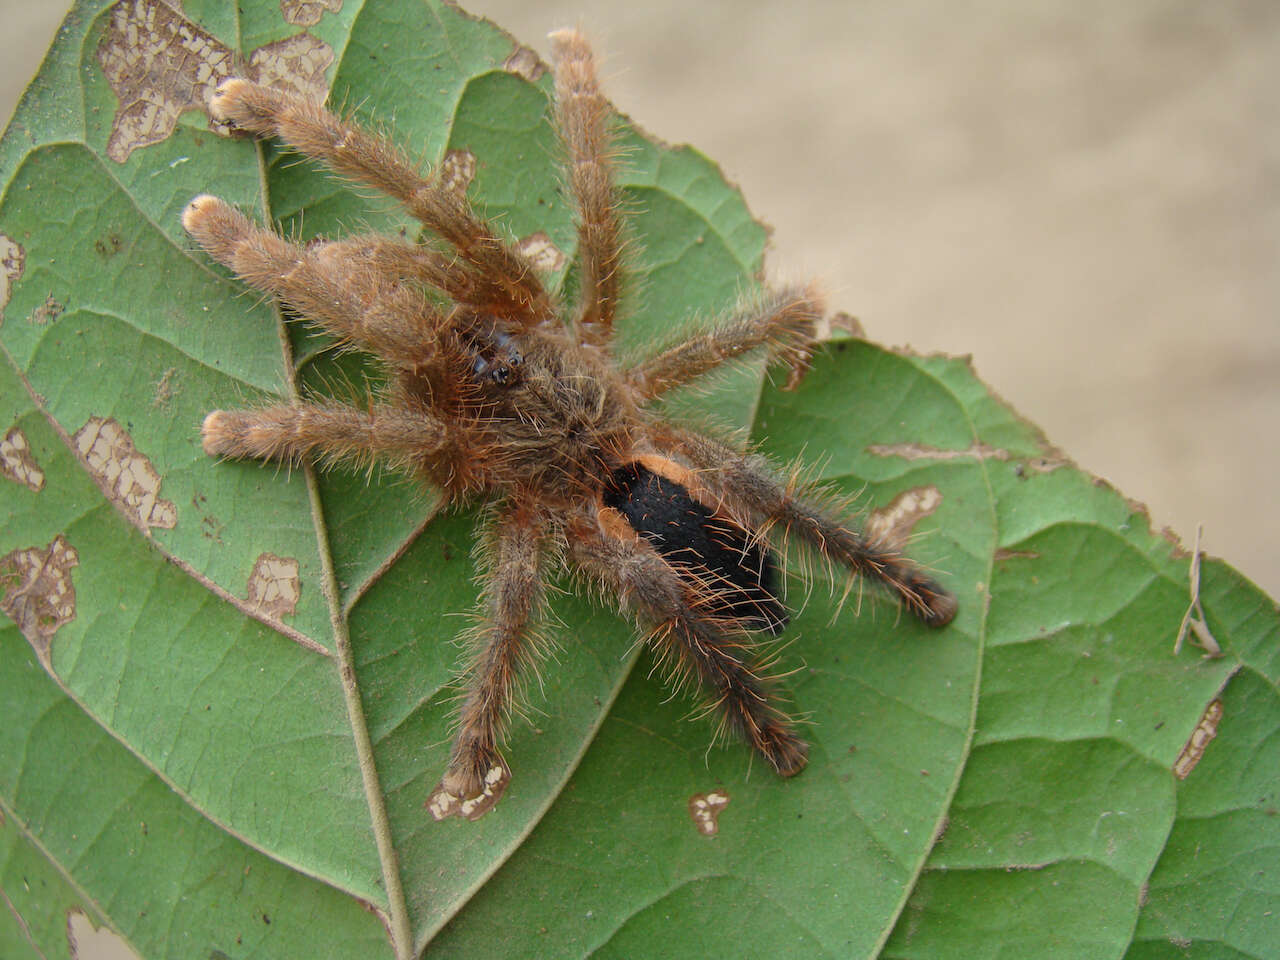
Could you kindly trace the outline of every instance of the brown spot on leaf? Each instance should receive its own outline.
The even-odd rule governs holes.
[[[28,318],[28,322],[37,325],[42,326],[58,318],[64,311],[64,305],[50,295],[34,309]]]
[[[76,449],[89,471],[110,499],[146,534],[153,527],[172,529],[177,523],[175,503],[159,498],[162,481],[149,459],[137,450],[130,435],[114,418],[91,417],[73,438]]]
[[[511,52],[503,62],[502,67],[505,71],[520,75],[528,80],[536,82],[546,71],[546,66],[541,60],[535,51],[528,47],[516,44]]]
[[[295,558],[280,557],[270,553],[263,553],[258,558],[249,577],[246,600],[255,611],[273,620],[294,614],[300,598],[299,564]]]
[[[1200,761],[1209,743],[1216,737],[1219,724],[1224,714],[1222,700],[1214,699],[1206,708],[1199,722],[1174,763],[1172,769],[1177,778],[1185,780]]]
[[[73,909],[68,912],[67,921],[67,937],[69,954],[73,960],[134,960],[140,960],[137,954],[122,937],[106,926],[96,927],[91,919],[78,909]]]
[[[873,444],[866,449],[874,455],[888,457],[898,457],[910,460],[935,460],[944,461],[965,458],[1008,460],[1011,456],[1006,450],[979,443],[975,443],[965,450],[947,450],[917,443],[904,443],[900,444]]]
[[[13,285],[22,276],[25,265],[25,251],[23,247],[7,235],[0,233],[0,322],[3,322],[3,309],[10,299]]]
[[[163,141],[174,131],[178,117],[186,110],[205,107],[218,83],[234,73],[235,59],[232,50],[182,15],[176,8],[158,0],[121,0],[112,8],[110,20],[97,52],[98,61],[119,102],[106,152],[108,157],[118,163],[125,162],[134,149]]]
[[[1017,472],[1019,477],[1024,477],[1028,471],[1038,473],[1049,473],[1062,467],[1071,465],[1072,461],[1064,455],[1055,451],[1052,454],[1030,458],[1018,465]]]
[[[60,534],[45,548],[32,547],[16,549],[0,559],[0,609],[14,621],[32,646],[37,656],[47,669],[51,670],[50,647],[51,641],[58,628],[76,618],[75,592],[70,570],[78,565],[78,553]]]
[[[21,429],[14,425],[0,441],[0,475],[25,486],[34,492],[42,491],[45,481],[45,476],[31,453],[29,442]]]
[[[566,261],[565,255],[551,240],[545,232],[538,231],[520,240],[517,245],[517,250],[536,270],[549,272],[561,269]]]
[[[998,548],[994,554],[994,560],[998,562],[1016,559],[1039,559],[1040,555],[1038,551],[1024,550],[1017,550],[1010,548]]]
[[[102,259],[109,260],[119,253],[123,246],[123,239],[117,234],[111,233],[96,240],[94,244],[95,250]]]
[[[326,10],[332,13],[338,13],[342,7],[343,0],[280,0],[280,6],[283,18],[288,23],[300,26],[312,26],[318,23]]]
[[[919,520],[934,513],[943,500],[937,486],[929,485],[909,489],[897,495],[888,505],[871,513],[866,522],[866,532],[870,540],[897,550],[902,549],[908,542],[915,526]]]
[[[249,75],[256,82],[269,87],[298,94],[309,100],[321,101],[327,96],[328,84],[324,71],[334,62],[333,49],[326,43],[306,33],[301,33],[261,47],[251,53],[249,60]]]
[[[510,772],[503,763],[491,768],[485,776],[483,792],[478,796],[464,799],[446,791],[442,783],[433,790],[424,804],[435,821],[440,821],[453,816],[472,821],[478,820],[496,805],[510,782]]]
[[[460,194],[465,194],[475,176],[477,163],[476,158],[469,150],[451,150],[446,153],[437,171],[437,179],[442,189]]]
[[[715,836],[718,832],[718,817],[721,811],[730,801],[728,794],[722,791],[711,791],[713,792],[695,794],[688,800],[688,808],[689,814],[699,832],[705,836]]]

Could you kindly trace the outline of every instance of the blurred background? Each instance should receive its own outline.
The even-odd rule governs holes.
[[[1079,464],[1149,506],[1155,527],[1170,526],[1189,547],[1202,523],[1205,546],[1280,597],[1280,4],[1270,0],[1038,0],[898,0],[777,3],[773,0],[578,0],[467,0],[463,6],[498,23],[547,58],[549,29],[578,23],[603,53],[606,87],[620,109],[667,142],[690,142],[718,161],[774,233],[768,268],[774,279],[823,278],[837,307],[857,315],[874,341],[971,356],[980,376]],[[50,42],[62,12],[59,5],[0,0],[0,117],[7,117]]]

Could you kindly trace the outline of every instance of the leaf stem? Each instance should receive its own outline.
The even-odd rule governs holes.
[[[413,940],[409,914],[385,799],[376,767],[374,750],[364,713],[347,624],[341,603],[314,469],[307,464],[305,474],[312,507],[319,555],[322,567],[322,588],[329,606],[331,626],[335,640],[340,679],[343,690],[388,899],[390,935],[397,960],[410,960],[413,956]]]
[[[347,622],[332,558],[316,471],[310,463],[303,463],[302,468],[308,492],[321,570],[321,588],[328,606],[339,674],[379,859],[388,903],[387,927],[397,960],[413,960],[414,950],[411,923],[392,831],[363,706]],[[298,374],[286,321],[277,301],[274,307],[290,399],[296,403],[301,401]],[[263,146],[258,143],[257,154],[263,211],[268,223],[272,223],[266,167]]]

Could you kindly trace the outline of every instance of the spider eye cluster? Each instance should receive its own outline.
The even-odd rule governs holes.
[[[524,357],[513,336],[501,331],[497,331],[473,344],[474,356],[471,366],[471,371],[475,379],[482,384],[490,384],[501,387],[511,386],[519,381],[524,363]]]

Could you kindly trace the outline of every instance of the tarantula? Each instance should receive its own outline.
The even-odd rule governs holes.
[[[802,542],[823,560],[881,584],[927,625],[945,626],[957,611],[954,597],[893,549],[865,538],[846,515],[753,453],[665,419],[652,408],[657,397],[751,351],[763,350],[798,375],[806,368],[824,306],[811,289],[782,289],[763,294],[702,332],[656,349],[640,361],[620,366],[612,355],[613,324],[622,300],[623,218],[614,179],[608,103],[598,87],[592,52],[578,32],[552,34],[557,122],[567,154],[567,184],[577,204],[580,266],[577,303],[562,306],[542,285],[528,262],[442,178],[424,177],[394,146],[314,103],[239,78],[224,81],[209,106],[213,117],[259,137],[279,137],[302,153],[394,197],[435,236],[422,244],[370,236],[300,246],[256,225],[228,204],[207,194],[193,199],[182,216],[185,229],[211,256],[345,344],[378,356],[388,372],[385,392],[366,409],[322,399],[208,414],[202,427],[204,449],[211,457],[384,461],[418,475],[442,491],[448,503],[496,500],[495,517],[483,532],[482,598],[457,731],[432,812],[480,816],[496,802],[509,776],[499,748],[519,677],[538,653],[536,625],[546,603],[546,579],[563,567],[601,588],[634,620],[675,679],[704,687],[721,719],[785,778],[804,769],[808,752],[762,669],[761,642],[781,632],[789,617],[777,594],[779,572],[765,535],[772,527]]]

